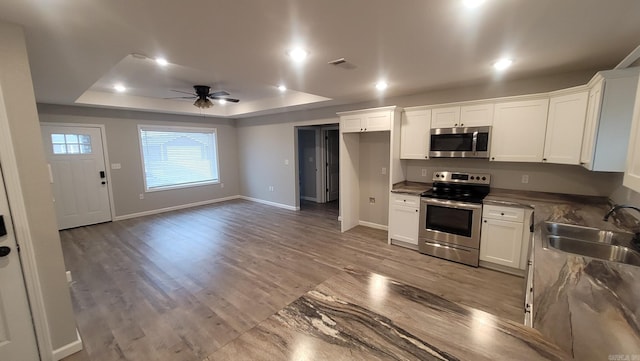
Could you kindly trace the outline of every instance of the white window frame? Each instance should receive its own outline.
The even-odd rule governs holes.
[[[144,192],[146,193],[176,189],[196,187],[221,183],[220,164],[220,158],[218,148],[218,141],[217,128],[196,127],[184,126],[145,125],[140,124],[138,127],[138,138],[142,169],[142,173],[144,185]],[[150,189],[147,184],[147,179],[143,145],[142,142],[142,130],[148,131],[173,132],[193,132],[214,133],[215,144],[216,170],[218,176],[217,180],[198,182],[176,185],[157,187]]]

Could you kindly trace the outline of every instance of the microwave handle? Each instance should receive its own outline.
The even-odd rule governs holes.
[[[475,155],[477,152],[477,147],[478,133],[479,133],[478,131],[474,131],[473,133],[472,142],[472,150]]]

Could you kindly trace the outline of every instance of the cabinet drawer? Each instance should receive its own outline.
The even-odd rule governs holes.
[[[483,205],[483,217],[486,218],[504,220],[518,222],[524,222],[524,209],[520,208],[500,206],[490,205]]]
[[[391,204],[408,206],[409,207],[419,208],[420,198],[419,196],[415,196],[406,194],[392,193],[391,196]]]

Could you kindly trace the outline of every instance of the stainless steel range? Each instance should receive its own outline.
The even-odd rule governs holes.
[[[419,251],[423,253],[477,267],[479,262],[480,234],[482,211],[482,201],[490,190],[490,174],[485,174],[438,171],[433,175],[433,188],[421,194],[419,242]]]

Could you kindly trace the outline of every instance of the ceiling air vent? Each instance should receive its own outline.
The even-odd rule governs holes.
[[[340,58],[332,61],[329,61],[328,64],[348,70],[356,69],[356,65],[347,61],[345,58]]]

